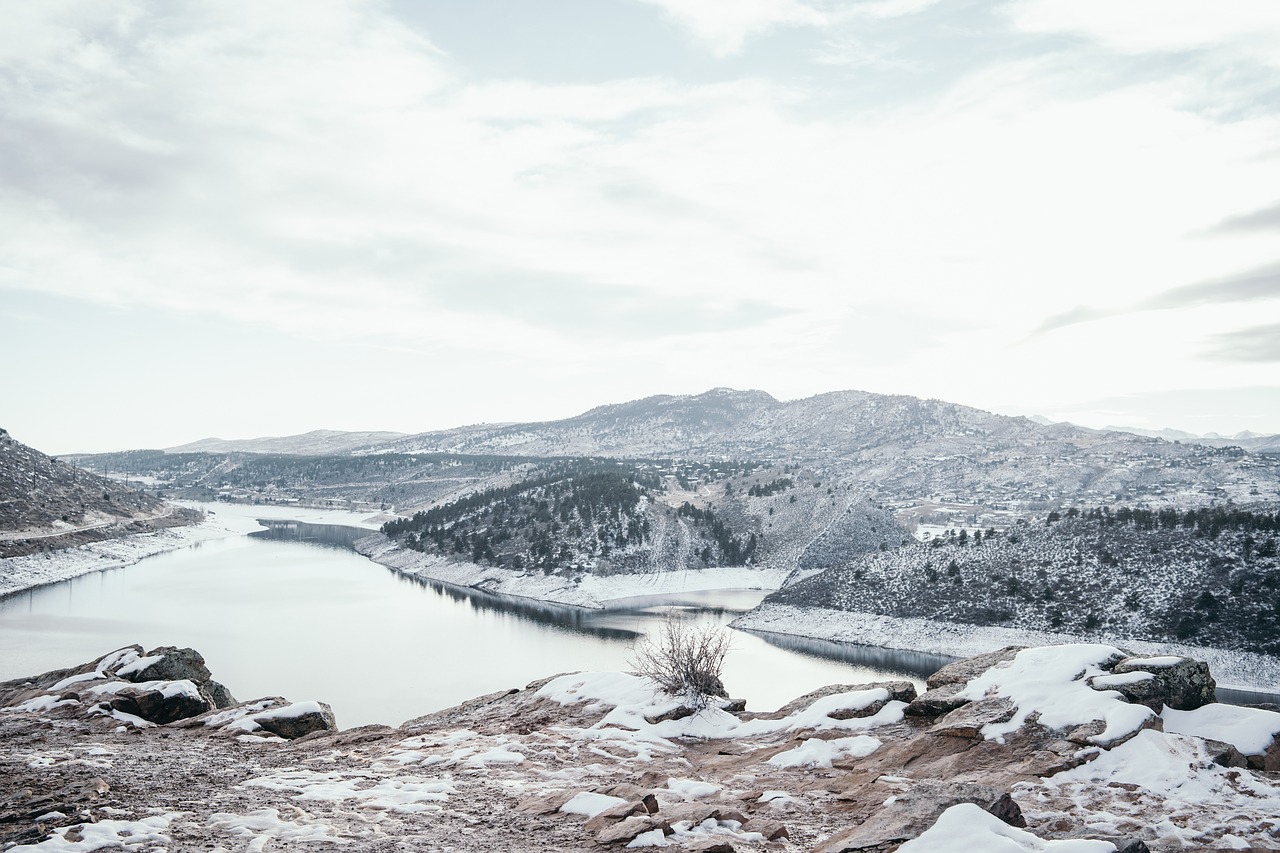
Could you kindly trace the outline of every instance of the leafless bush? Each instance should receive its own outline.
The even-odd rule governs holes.
[[[697,628],[674,614],[669,614],[661,625],[657,637],[645,637],[634,646],[630,663],[638,674],[650,680],[664,692],[680,699],[689,707],[701,709],[717,698],[727,698],[728,694],[720,677],[724,659],[730,649],[729,633],[720,627]]]

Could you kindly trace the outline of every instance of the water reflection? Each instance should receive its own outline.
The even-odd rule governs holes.
[[[298,521],[260,518],[255,521],[267,529],[247,534],[253,538],[277,541],[285,541],[317,546],[353,550],[355,541],[370,535],[372,531],[366,528],[329,524],[318,524]]]
[[[532,599],[502,595],[454,585],[423,577],[402,574],[391,569],[386,569],[402,582],[427,588],[455,603],[465,605],[479,613],[514,615],[538,624],[609,640],[632,642],[642,636],[642,632],[601,624],[600,611],[539,601]]]
[[[925,678],[958,658],[925,653],[850,644],[790,635],[744,629],[739,629],[758,637],[770,645],[795,653],[827,660],[836,660],[859,666],[901,674],[908,677]]]

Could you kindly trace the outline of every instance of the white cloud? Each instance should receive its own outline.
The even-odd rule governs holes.
[[[1206,85],[1193,77],[1099,83],[1103,69],[1081,76],[1078,54],[990,64],[937,87],[938,94],[852,109],[819,109],[801,83],[750,77],[712,84],[661,76],[568,84],[468,77],[464,56],[446,60],[428,39],[370,3],[281,3],[201,6],[191,17],[132,9],[118,15],[90,2],[24,5],[23,39],[7,27],[0,43],[0,98],[7,111],[0,146],[0,287],[219,317],[313,342],[370,344],[478,366],[477,382],[529,400],[559,393],[568,407],[655,392],[697,391],[715,384],[764,387],[784,397],[850,386],[979,402],[992,387],[1041,388],[1044,399],[1090,399],[1134,379],[1106,365],[1160,359],[1167,380],[1265,385],[1255,364],[1230,373],[1198,360],[1202,344],[1169,349],[1168,340],[1205,341],[1272,318],[1206,308],[1114,322],[1103,346],[1093,325],[1028,340],[1045,318],[1082,306],[1126,302],[1275,262],[1268,232],[1187,237],[1242,212],[1267,208],[1280,184],[1280,118],[1273,109],[1225,123],[1184,107]],[[825,6],[743,5],[735,38],[832,14]],[[510,363],[526,371],[512,388]]]
[[[710,48],[716,56],[726,56],[738,53],[750,37],[761,35],[778,27],[823,26],[831,22],[830,13],[800,0],[690,0],[642,0],[661,7],[665,13],[679,23]]]
[[[1075,33],[1095,40],[1116,51],[1130,53],[1209,49],[1244,55],[1272,64],[1280,64],[1280,53],[1275,48],[1280,42],[1280,5],[1272,0],[1216,0],[1210,3],[1199,0],[1054,0],[1019,0],[1008,7],[1014,23],[1026,31]]]

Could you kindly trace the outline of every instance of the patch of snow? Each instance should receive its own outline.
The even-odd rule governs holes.
[[[1010,826],[973,803],[965,803],[948,808],[928,830],[898,848],[901,853],[954,853],[958,851],[981,851],[985,853],[1041,853],[1111,853],[1117,849],[1114,844],[1104,841],[1076,839],[1044,841],[1032,833]]]
[[[690,738],[719,739],[786,732],[804,728],[818,730],[864,730],[901,720],[906,703],[889,700],[877,714],[862,718],[836,719],[828,715],[836,711],[865,709],[874,703],[888,699],[889,692],[882,688],[836,694],[818,699],[811,706],[778,720],[757,719],[746,721],[713,706],[682,719],[650,724],[646,719],[678,707],[679,702],[660,692],[644,678],[619,672],[592,672],[562,676],[547,683],[535,694],[565,704],[586,703],[588,712],[608,711],[592,729],[578,732],[585,737],[585,731],[595,731],[599,737],[670,746],[670,738]]]
[[[468,767],[483,768],[490,764],[499,764],[516,765],[524,762],[525,756],[521,753],[508,750],[502,747],[496,747],[487,751],[472,755],[465,760]]]
[[[12,851],[49,851],[53,853],[79,853],[107,848],[115,850],[136,851],[168,850],[172,842],[165,833],[172,822],[180,814],[170,813],[136,821],[114,820],[110,819],[60,828],[48,839],[37,844],[13,847]],[[73,829],[77,831],[76,841],[67,839]]]
[[[75,684],[100,679],[104,677],[103,672],[91,672],[70,676],[58,682],[47,689],[48,693],[57,693]]]
[[[117,667],[136,661],[140,656],[134,648],[126,647],[108,653],[96,663],[95,668],[98,673],[104,673],[112,670]]]
[[[768,764],[782,768],[806,767],[832,769],[833,761],[851,758],[864,758],[876,751],[883,744],[879,739],[865,735],[828,740],[814,737],[806,739],[800,746],[778,754],[768,760]]]
[[[1180,656],[1167,655],[1153,657],[1137,658],[1131,659],[1128,663],[1132,665],[1141,667],[1146,669],[1157,668],[1167,668],[1172,667],[1184,662],[1185,658]]]
[[[1261,755],[1270,747],[1276,735],[1280,733],[1280,714],[1269,710],[1222,704],[1210,704],[1191,711],[1183,711],[1167,708],[1161,714],[1166,732],[1187,735],[1230,743],[1245,755]]]
[[[995,666],[971,681],[956,696],[978,701],[991,695],[1007,698],[1017,704],[1017,711],[1008,722],[987,724],[983,729],[984,738],[1003,741],[1003,737],[1021,728],[1031,713],[1039,712],[1041,724],[1051,728],[1066,728],[1098,720],[1105,721],[1104,731],[1089,741],[1100,744],[1108,744],[1142,727],[1155,714],[1147,707],[1126,702],[1118,692],[1092,690],[1085,679],[1104,674],[1101,663],[1122,657],[1123,653],[1113,647],[1096,644],[1074,644],[1024,649],[1011,661]]]
[[[671,846],[671,842],[666,841],[664,832],[661,827],[638,834],[631,842],[625,846],[630,849],[652,847],[662,847]]]
[[[68,705],[79,704],[74,700],[60,700],[58,696],[46,694],[29,699],[17,705],[0,708],[0,712],[12,712],[16,713],[33,712],[43,712]]]
[[[716,794],[723,788],[719,785],[697,780],[673,778],[669,778],[666,786],[668,790],[687,800],[693,800],[705,798]]]
[[[1106,674],[1090,678],[1089,683],[1096,688],[1114,688],[1137,683],[1153,679],[1155,675],[1144,671],[1134,671],[1129,673],[1113,674]]]
[[[581,792],[575,795],[560,807],[559,812],[582,815],[588,818],[592,818],[604,811],[615,806],[623,804],[627,801],[622,798],[591,792]]]
[[[1097,755],[1092,761],[1037,783],[1020,783],[1013,792],[1025,812],[1034,812],[1040,820],[1064,819],[1114,831],[1115,824],[1124,819],[1147,828],[1143,838],[1154,849],[1206,849],[1216,846],[1225,835],[1274,841],[1275,817],[1280,814],[1280,787],[1266,775],[1216,765],[1201,739],[1147,729],[1122,745]],[[1128,796],[1117,797],[1119,790],[1132,791]]]
[[[316,701],[305,701],[303,702],[296,702],[286,706],[265,711],[254,715],[254,720],[270,720],[295,718],[310,714],[322,714],[323,710],[320,703]]]
[[[296,842],[302,843],[315,842],[348,843],[334,835],[332,827],[324,823],[304,821],[300,818],[294,821],[283,819],[276,808],[264,808],[242,815],[233,813],[219,812],[211,815],[208,822],[210,828],[222,830],[236,837],[252,839],[247,850],[265,850],[267,842],[275,840],[287,843]]]
[[[141,657],[116,670],[116,676],[124,677],[141,672],[153,664],[159,662],[164,659],[164,655],[152,655],[154,656]]]
[[[380,780],[371,785],[367,784],[370,780],[363,776],[345,777],[338,773],[321,773],[303,770],[285,770],[274,774],[247,780],[244,784],[280,791],[293,792],[295,799],[306,801],[354,801],[358,807],[409,813],[433,810],[433,804],[446,801],[455,788],[447,782],[410,777],[398,777]]]

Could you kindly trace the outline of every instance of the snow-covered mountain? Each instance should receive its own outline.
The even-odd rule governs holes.
[[[1257,453],[1280,453],[1280,434],[1261,434],[1247,430],[1224,436],[1216,433],[1197,434],[1170,428],[1152,430],[1135,427],[1109,425],[1103,429],[1110,431],[1123,432],[1148,437],[1159,438],[1169,441],[1190,442],[1215,447],[1239,447],[1245,450]]]
[[[384,431],[354,431],[314,430],[309,432],[292,436],[229,440],[212,437],[165,449],[169,453],[193,453],[198,452],[221,453],[260,453],[306,455],[334,455],[393,441],[405,437],[403,433]]]

